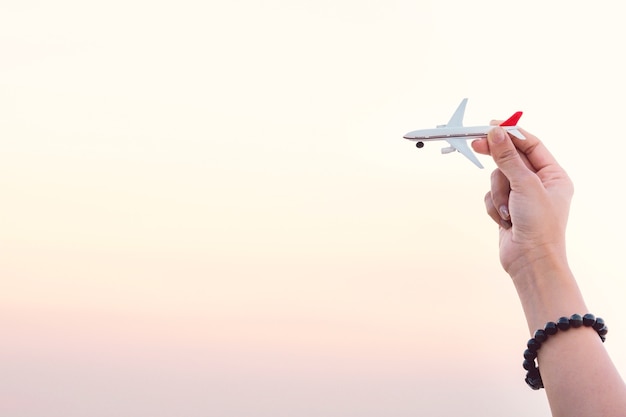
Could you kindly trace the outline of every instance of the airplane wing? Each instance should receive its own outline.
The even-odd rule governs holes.
[[[461,153],[481,169],[484,168],[476,156],[470,148],[468,144],[467,139],[461,138],[449,138],[451,139],[446,139],[448,143]]]
[[[465,109],[468,99],[464,98],[461,102],[457,108],[455,112],[446,126],[449,127],[462,127],[463,125],[463,121]]]

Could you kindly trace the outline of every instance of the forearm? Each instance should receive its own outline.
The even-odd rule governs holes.
[[[543,327],[549,321],[554,321],[563,315],[568,317],[575,313],[584,314],[588,312],[584,300],[573,275],[567,263],[565,256],[557,253],[550,253],[545,256],[526,261],[520,260],[521,265],[513,270],[510,274],[521,302],[531,334],[536,330]]]
[[[559,332],[544,343],[539,350],[537,359],[548,398],[554,417],[594,416],[605,417],[626,415],[626,388],[596,332],[588,326]],[[513,280],[525,313],[531,335],[538,329],[543,328],[548,321],[557,321],[561,316],[569,317],[575,313],[583,315],[588,311],[580,291],[564,257],[556,256],[547,256],[538,261],[529,262],[512,274]]]

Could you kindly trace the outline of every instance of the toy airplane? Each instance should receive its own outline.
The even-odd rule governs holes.
[[[463,118],[468,98],[464,98],[461,102],[449,121],[446,125],[439,125],[434,129],[425,129],[412,131],[404,135],[405,139],[416,141],[416,148],[422,148],[425,141],[435,141],[444,140],[448,142],[450,146],[441,149],[441,153],[445,154],[456,151],[460,152],[476,165],[480,168],[484,168],[468,145],[467,140],[487,137],[487,134],[494,126],[481,126],[463,127]],[[522,111],[514,113],[509,119],[499,125],[515,137],[522,140],[526,139],[523,135],[517,128],[517,123],[522,115]]]

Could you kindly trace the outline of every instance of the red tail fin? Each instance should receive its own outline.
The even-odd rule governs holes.
[[[515,113],[511,116],[511,117],[499,125],[502,126],[516,126],[523,113],[524,112],[519,111]]]

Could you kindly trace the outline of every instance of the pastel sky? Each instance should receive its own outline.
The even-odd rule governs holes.
[[[618,367],[626,374],[626,287],[622,263],[626,241],[622,120],[625,94],[623,40],[626,36],[620,2],[454,0],[176,1],[115,0],[100,2],[26,0],[0,3],[0,415],[13,417],[208,416],[240,417],[453,416],[550,416],[545,395],[526,388],[520,357],[529,334],[514,289],[498,262],[497,228],[484,213],[483,199],[494,163],[482,155],[483,171],[458,154],[441,155],[437,143],[419,150],[401,137],[405,132],[446,122],[462,98],[469,97],[465,123],[481,125],[523,109],[522,126],[541,137],[573,178],[576,188],[568,233],[570,261],[593,313],[604,317],[611,328],[606,345]]]

